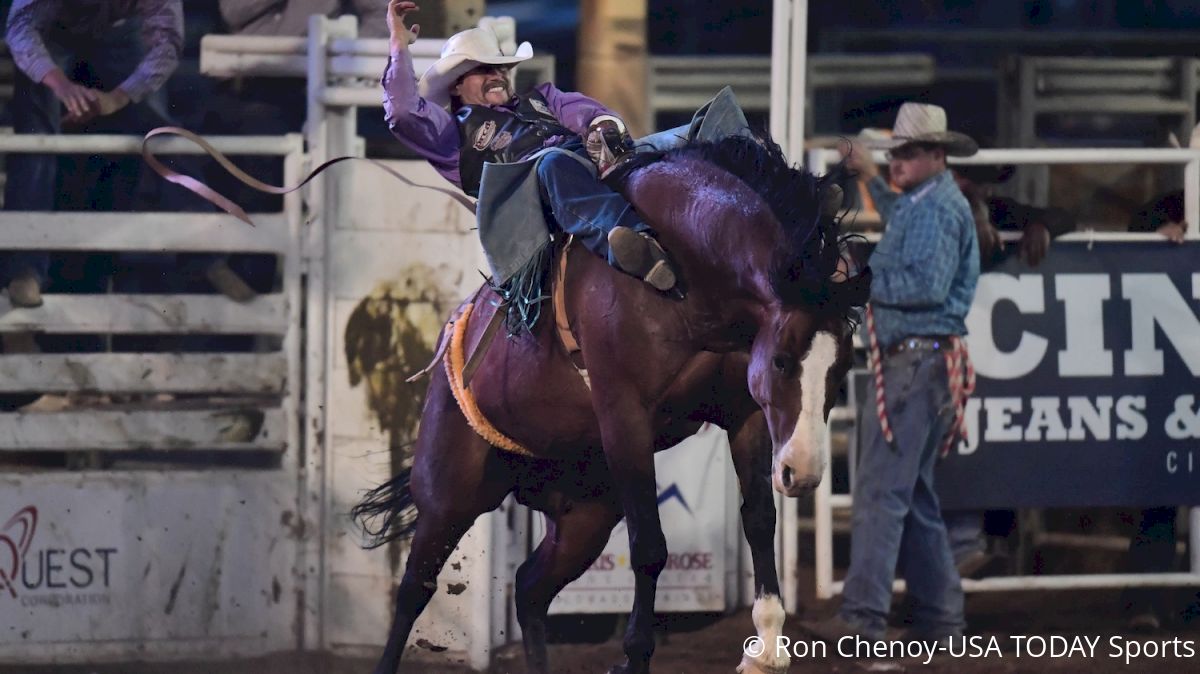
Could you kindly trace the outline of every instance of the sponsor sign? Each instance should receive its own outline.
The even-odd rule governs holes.
[[[659,487],[658,504],[669,553],[666,565],[659,578],[655,609],[662,611],[717,611],[726,609],[725,585],[727,516],[736,516],[727,509],[728,473],[732,471],[726,434],[719,429],[708,426],[699,434],[655,456]],[[563,590],[551,605],[550,613],[626,613],[632,605],[634,593],[634,575],[630,565],[627,529],[623,520],[615,529],[604,551],[583,576]],[[535,545],[544,533],[540,517],[535,517],[534,540]]]
[[[57,608],[79,605],[111,605],[112,564],[118,560],[119,548],[112,544],[71,546],[56,542],[46,535],[38,538],[38,508],[33,505],[27,505],[13,513],[0,530],[0,601],[23,607],[43,606]]]
[[[128,474],[16,474],[0,477],[0,656],[27,662],[77,657],[80,653],[120,655],[212,652],[212,644],[229,642],[220,652],[230,654],[296,647],[294,572],[297,523],[292,499],[270,474],[239,475],[214,472],[188,475]]]
[[[1056,243],[1040,266],[1031,269],[1014,258],[982,277],[968,321],[968,344],[978,377],[978,389],[965,408],[971,437],[938,466],[937,487],[944,508],[1087,505],[1200,505],[1200,275],[1197,271],[1200,244],[1130,243]]]

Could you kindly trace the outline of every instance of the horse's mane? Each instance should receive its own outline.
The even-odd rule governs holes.
[[[851,237],[841,235],[841,204],[836,204],[838,213],[824,213],[823,204],[828,191],[835,185],[845,191],[853,176],[841,163],[821,177],[789,164],[780,147],[764,131],[745,136],[730,136],[714,142],[695,142],[664,152],[642,152],[625,162],[613,179],[623,182],[637,170],[658,162],[690,158],[710,163],[737,177],[764,200],[782,227],[785,239],[771,264],[770,281],[775,295],[785,305],[822,309],[852,320],[855,314],[853,307],[865,305],[870,280],[868,268],[852,279],[836,278],[843,244]]]

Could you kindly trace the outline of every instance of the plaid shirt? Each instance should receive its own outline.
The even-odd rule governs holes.
[[[181,0],[55,0],[14,0],[8,17],[6,37],[7,44],[16,64],[33,82],[38,83],[57,66],[45,44],[46,35],[51,32],[83,37],[96,36],[108,31],[118,21],[140,15],[142,21],[141,32],[146,54],[139,66],[119,87],[135,102],[161,87],[177,67],[183,43],[183,13]]]
[[[973,300],[979,273],[978,247],[974,222],[969,205],[947,170],[902,194],[893,193],[881,177],[870,180],[868,188],[887,226],[870,259],[873,276],[871,295],[878,338],[883,349],[908,335],[962,335],[966,333],[965,318]]]

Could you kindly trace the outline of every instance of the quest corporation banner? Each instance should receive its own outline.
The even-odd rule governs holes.
[[[969,349],[978,375],[977,389],[966,409],[971,436],[938,465],[937,490],[945,508],[1092,505],[1200,505],[1200,243],[1172,244],[1165,242],[1057,242],[1039,266],[1030,268],[1014,257],[981,276],[974,304],[967,320]]]

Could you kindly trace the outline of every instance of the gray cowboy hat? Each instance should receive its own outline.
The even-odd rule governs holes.
[[[892,149],[911,143],[928,143],[942,145],[945,149],[947,155],[963,157],[974,155],[978,150],[978,144],[974,139],[962,133],[948,130],[945,109],[937,105],[907,102],[900,107],[890,138],[867,135],[860,136],[864,145],[873,149]]]

